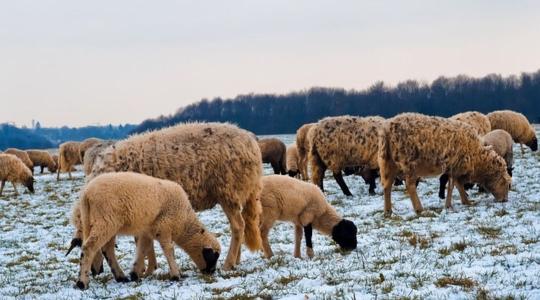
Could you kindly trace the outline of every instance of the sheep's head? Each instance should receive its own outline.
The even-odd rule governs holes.
[[[538,141],[535,135],[527,144],[526,142],[526,146],[527,146],[533,151],[537,151],[538,149]]]
[[[219,243],[213,234],[202,228],[200,232],[193,235],[190,240],[184,243],[184,249],[192,259],[198,268],[204,273],[210,274],[214,272],[216,268],[217,261],[220,255],[221,248]]]
[[[333,227],[332,232],[332,238],[342,249],[350,251],[356,249],[357,245],[357,228],[353,222],[349,220],[343,219],[337,224]]]
[[[34,192],[34,187],[33,185],[35,180],[34,180],[33,176],[28,177],[25,181],[24,184],[33,195]]]
[[[508,193],[511,186],[511,178],[508,173],[507,165],[503,158],[490,149],[486,149],[485,155],[482,159],[483,167],[481,171],[482,173],[482,180],[479,182],[484,188],[492,193],[497,201],[505,202],[508,198]]]
[[[54,173],[57,171],[57,164],[52,160],[48,163],[47,167],[49,171],[49,172]]]

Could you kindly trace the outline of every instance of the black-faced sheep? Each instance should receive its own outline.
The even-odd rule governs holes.
[[[210,273],[214,271],[220,252],[220,245],[214,235],[210,233],[198,219],[183,189],[176,183],[151,177],[146,175],[128,172],[119,172],[100,175],[87,184],[81,195],[79,208],[81,215],[83,240],[79,276],[76,286],[81,289],[88,288],[90,266],[96,254],[102,251],[110,266],[115,279],[120,282],[128,281],[117,261],[114,251],[115,239],[116,235],[132,235],[145,240],[158,240],[169,265],[171,280],[179,280],[180,273],[174,257],[174,243],[181,247],[191,258],[200,270]],[[130,275],[132,280],[136,280],[141,277],[144,266],[144,247],[138,242],[136,258]]]
[[[297,147],[295,144],[287,146],[286,158],[287,172],[291,177],[295,177],[300,174],[299,165],[299,158],[298,154]]]
[[[315,185],[296,179],[283,176],[272,175],[263,177],[263,189],[261,195],[261,201],[263,208],[263,213],[261,217],[261,233],[265,257],[270,258],[273,254],[268,239],[269,232],[277,220],[291,222],[295,225],[295,242],[294,257],[300,257],[300,246],[303,232],[306,239],[306,252],[309,257],[313,257],[312,234],[313,228],[331,237],[343,250],[352,250],[357,248],[357,229],[353,222],[342,218],[326,200],[320,189]]]
[[[71,142],[66,142],[60,145],[59,150],[58,158],[57,181],[60,181],[60,172],[68,172],[70,181],[72,178],[71,171],[74,166],[81,163],[80,154],[80,142],[76,142],[70,141]]]
[[[259,217],[262,210],[259,199],[261,189],[262,165],[260,149],[250,133],[230,124],[210,123],[193,123],[179,125],[143,134],[132,136],[107,148],[98,155],[87,181],[91,182],[92,178],[102,173],[122,171],[132,171],[174,181],[180,184],[187,193],[194,209],[200,211],[212,208],[219,203],[230,221],[232,237],[224,268],[229,270],[240,262],[240,246],[244,241],[252,251],[262,248],[259,227]]]
[[[84,163],[85,152],[94,145],[103,141],[102,139],[94,138],[88,138],[81,142],[79,146],[80,162],[83,163]]]
[[[83,161],[83,168],[85,175],[86,176],[90,175],[93,166],[97,156],[100,153],[109,146],[114,144],[114,141],[102,141],[93,145],[86,150],[84,154]]]
[[[456,183],[463,204],[470,204],[462,184],[475,181],[494,194],[496,201],[506,201],[511,183],[511,179],[506,172],[506,164],[502,158],[492,150],[483,146],[479,137],[469,125],[462,122],[438,117],[433,117],[412,113],[405,113],[388,120],[384,124],[380,132],[378,157],[382,184],[384,188],[384,206],[386,215],[391,215],[391,187],[397,175],[404,176],[406,187],[415,211],[419,213],[424,210],[416,192],[416,180],[421,177],[427,177],[447,173],[450,178],[449,191]],[[451,193],[448,193],[446,205],[451,207]]]
[[[308,156],[310,148],[308,135],[310,130],[316,123],[309,123],[303,125],[297,130],[296,135],[296,145],[298,150],[299,162],[299,166],[301,174],[303,180],[309,180],[308,171]]]
[[[13,148],[9,148],[5,150],[6,155],[7,154],[11,154],[17,156],[32,173],[33,175],[33,167],[34,167],[33,163],[28,154],[24,151],[19,149]]]
[[[491,124],[489,118],[485,115],[479,112],[475,111],[470,111],[466,112],[460,113],[449,118],[451,119],[463,122],[473,127],[476,132],[479,136],[483,136],[491,131]]]
[[[286,159],[286,147],[283,142],[276,138],[266,138],[264,139],[259,139],[258,142],[259,145],[263,163],[270,163],[272,167],[275,174],[280,174],[284,175],[287,174]]]
[[[49,171],[49,172],[54,173],[57,171],[57,165],[56,163],[49,152],[42,150],[26,150],[27,153],[29,157],[32,162],[34,167],[36,167],[36,166],[40,167],[40,173],[43,174],[45,166],[46,167],[47,167]]]
[[[507,132],[512,136],[514,142],[527,145],[532,151],[537,151],[538,147],[538,143],[534,127],[529,122],[523,114],[509,110],[493,111],[487,115],[490,121],[492,130],[499,129],[505,130]]]
[[[342,170],[348,167],[354,167],[365,168],[374,173],[378,168],[377,156],[378,142],[378,136],[377,131],[385,120],[380,117],[366,117],[341,116],[337,117],[329,117],[322,120],[310,130],[310,159],[312,171],[312,182],[317,185],[323,190],[323,181],[325,170],[327,169],[331,170],[336,181],[345,195],[349,196],[352,195],[344,181],[342,175]],[[373,182],[370,186],[370,194],[374,194],[374,180],[375,176],[372,176]]]
[[[0,195],[1,197],[5,184],[5,182],[8,181],[12,183],[16,196],[18,192],[15,185],[16,183],[20,183],[27,187],[30,192],[34,194],[34,189],[33,185],[34,181],[31,171],[27,167],[22,161],[21,159],[14,155],[4,153],[0,155],[0,179],[1,183],[0,190]]]

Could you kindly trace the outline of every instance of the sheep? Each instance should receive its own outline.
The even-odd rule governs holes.
[[[386,121],[380,130],[378,158],[382,184],[384,188],[384,209],[386,217],[391,215],[391,187],[397,174],[404,177],[407,191],[411,199],[414,210],[419,214],[423,209],[416,192],[416,180],[421,177],[434,176],[447,172],[450,178],[446,206],[450,209],[453,185],[456,184],[463,204],[470,204],[463,186],[464,182],[476,182],[483,186],[492,193],[497,201],[506,201],[511,183],[511,179],[506,172],[506,162],[492,150],[483,146],[480,139],[471,126],[462,122],[438,117],[427,116],[415,113],[404,113]]]
[[[31,172],[23,162],[20,158],[12,154],[2,153],[0,156],[0,179],[1,183],[0,190],[0,195],[1,197],[6,181],[10,181],[14,189],[16,195],[19,195],[15,185],[16,183],[20,183],[27,187],[30,193],[34,194],[34,179]]]
[[[270,163],[272,167],[275,174],[280,174],[284,175],[287,174],[286,159],[286,147],[283,142],[276,138],[267,138],[258,140],[258,145],[259,145],[263,163]]]
[[[492,130],[499,129],[507,131],[513,138],[514,142],[528,146],[533,152],[538,150],[538,143],[534,127],[529,122],[523,114],[509,110],[501,110],[492,112],[487,115],[490,121]]]
[[[260,227],[263,244],[263,250],[266,258],[272,257],[273,253],[268,240],[268,234],[276,220],[292,222],[295,226],[295,242],[294,257],[301,258],[300,247],[303,232],[306,239],[306,255],[313,258],[312,233],[313,228],[327,235],[331,235],[333,240],[343,249],[349,251],[357,248],[357,229],[353,222],[342,218],[326,200],[320,189],[315,185],[293,178],[275,175],[262,177],[263,189],[261,195],[261,201],[263,208]]]
[[[84,164],[84,160],[85,152],[94,145],[103,141],[102,139],[94,138],[88,138],[81,142],[79,148],[80,162]]]
[[[303,180],[309,180],[308,171],[308,155],[310,148],[308,134],[310,130],[316,123],[309,123],[303,125],[297,130],[296,135],[296,144],[298,151],[299,161],[299,165],[301,176]]]
[[[84,154],[83,161],[83,167],[85,175],[86,176],[90,175],[93,166],[97,156],[100,153],[109,146],[114,144],[114,141],[102,141],[93,145],[86,150]]]
[[[297,147],[295,144],[294,144],[287,146],[286,157],[287,173],[288,173],[290,177],[295,177],[300,174],[299,169],[299,159]]]
[[[34,167],[33,163],[28,154],[24,151],[19,149],[13,148],[9,148],[5,150],[6,155],[7,154],[11,154],[17,156],[32,173],[33,175],[33,167]]]
[[[147,133],[132,136],[113,145],[98,154],[91,173],[87,178],[87,183],[100,173],[123,171],[132,171],[174,181],[180,184],[186,191],[193,207],[197,211],[209,209],[219,203],[229,219],[232,237],[224,267],[228,271],[240,262],[241,245],[244,241],[250,250],[257,250],[262,247],[259,229],[259,219],[262,209],[258,200],[261,189],[261,181],[263,170],[260,149],[250,133],[233,125],[218,123],[190,123],[175,126]]]
[[[50,173],[55,173],[57,169],[57,164],[53,159],[53,158],[49,152],[42,150],[26,150],[26,152],[32,162],[34,167],[39,166],[41,170],[40,169],[40,174],[43,174],[45,166],[46,167],[47,167]]]
[[[90,265],[98,251],[102,250],[105,257],[110,264],[113,275],[118,282],[125,282],[129,281],[118,264],[114,253],[115,237],[120,234],[138,236],[136,257],[130,276],[133,281],[141,277],[144,266],[144,245],[154,239],[158,240],[169,265],[169,271],[171,280],[179,281],[180,273],[174,257],[174,242],[188,254],[200,270],[206,273],[213,273],[221,250],[220,245],[215,236],[207,230],[199,220],[189,201],[186,193],[179,184],[137,173],[125,172],[101,174],[86,185],[81,195],[79,207],[81,216],[83,241],[80,265],[80,271],[76,286],[81,289],[88,289]]]
[[[337,116],[339,117],[330,117],[323,119],[315,126],[310,131],[310,161],[312,169],[312,182],[320,187],[324,192],[323,183],[324,173],[327,168],[331,170],[336,181],[345,195],[350,196],[352,195],[344,181],[341,171],[348,167],[355,167],[368,168],[373,174],[378,168],[377,158],[378,138],[377,131],[385,119],[377,116],[369,117]],[[371,176],[369,192],[372,196],[375,192],[375,175]]]
[[[487,146],[491,146],[495,152],[505,160],[507,167],[507,173],[512,177],[513,163],[513,141],[512,137],[509,133],[501,129],[497,129],[490,132],[482,137],[483,144]]]
[[[475,111],[470,111],[466,112],[460,113],[449,118],[451,119],[463,122],[468,124],[473,127],[478,135],[483,136],[491,131],[491,124],[489,118],[485,115],[479,112]]]
[[[57,181],[60,181],[60,172],[68,172],[70,181],[72,178],[71,172],[74,165],[81,164],[79,146],[80,148],[80,142],[76,142],[70,141],[71,142],[66,142],[60,145],[59,149],[59,153],[57,175]]]

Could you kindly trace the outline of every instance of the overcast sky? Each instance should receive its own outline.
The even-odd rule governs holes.
[[[380,80],[393,84],[409,78],[430,81],[440,75],[453,76],[459,74],[481,76],[492,72],[505,75],[540,69],[540,1],[460,1],[322,1],[318,0],[226,1],[150,1],[0,0],[0,122],[14,122],[18,125],[29,125],[34,118],[44,126],[134,123],[163,114],[170,114],[180,107],[204,98],[229,97],[247,93],[284,93],[316,86],[325,86],[362,89]]]

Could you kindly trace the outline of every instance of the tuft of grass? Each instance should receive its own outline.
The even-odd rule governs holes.
[[[290,276],[283,276],[276,280],[277,283],[281,285],[285,286],[292,282],[296,281],[301,278],[297,277],[299,276],[292,275],[288,275]]]
[[[481,226],[480,226],[478,227],[477,228],[478,232],[486,237],[491,238],[497,238],[500,236],[501,232],[502,231],[500,227]]]
[[[414,234],[408,238],[408,241],[410,245],[416,248],[417,246],[421,249],[425,249],[429,247],[430,243],[430,241],[428,238],[416,235],[417,234]]]
[[[453,243],[448,247],[442,248],[438,250],[439,254],[440,254],[443,256],[447,256],[451,253],[455,251],[463,252],[469,245],[468,242],[464,241],[459,241],[461,242]]]
[[[493,256],[505,255],[510,254],[517,254],[517,247],[514,245],[500,245],[493,249],[490,253]]]
[[[475,286],[476,286],[476,282],[471,279],[464,277],[455,277],[445,276],[440,278],[434,283],[437,287],[442,288],[446,287],[450,285],[456,286],[460,286],[466,289],[470,289]]]
[[[145,299],[145,295],[140,292],[135,293],[135,294],[123,297],[115,298],[118,300],[132,300]]]
[[[495,216],[501,217],[509,214],[508,211],[504,210],[506,209],[502,209],[500,210],[499,210],[495,212]]]
[[[28,262],[34,260],[34,257],[28,255],[24,255],[15,260],[10,262],[6,264],[6,266],[7,268],[16,266],[24,264],[26,262]]]

